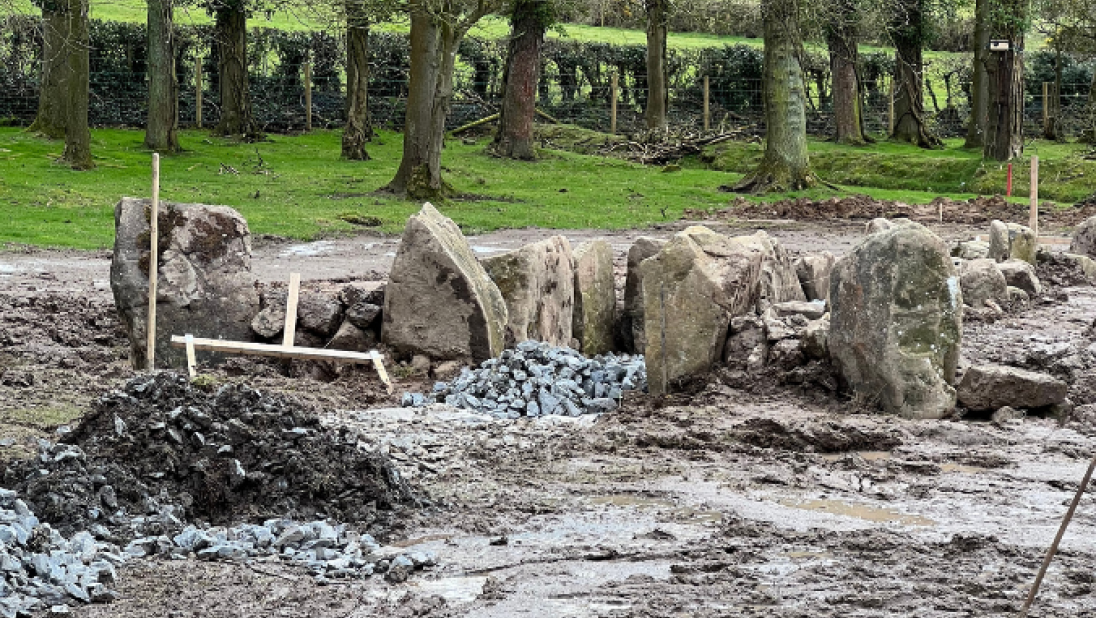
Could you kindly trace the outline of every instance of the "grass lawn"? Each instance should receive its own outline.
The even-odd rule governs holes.
[[[948,194],[972,192],[985,195],[1005,194],[1007,182],[1007,164],[983,160],[980,151],[962,149],[963,139],[946,139],[944,149],[926,150],[910,145],[884,141],[858,148],[812,139],[809,144],[812,168],[826,181],[851,187],[866,187]],[[1065,144],[1036,140],[1026,144],[1025,157],[1013,164],[1014,197],[1028,197],[1030,184],[1030,155],[1040,156],[1040,199],[1072,204],[1093,194],[1096,189],[1090,180],[1096,176],[1096,162],[1083,157],[1092,150],[1081,144]],[[745,174],[756,165],[762,154],[762,145],[728,141],[708,150],[703,157],[715,169]]]
[[[721,171],[695,159],[684,161],[680,171],[669,173],[620,160],[545,149],[534,163],[497,159],[484,153],[485,140],[473,145],[450,139],[443,158],[446,179],[469,198],[449,201],[441,208],[468,232],[535,226],[550,228],[636,228],[679,218],[685,209],[724,208],[732,197],[717,188],[739,180],[760,148],[756,145],[736,144],[724,147],[713,159],[732,171]],[[237,144],[195,130],[181,132],[184,154],[162,158],[162,199],[228,205],[238,209],[248,220],[253,233],[309,239],[363,230],[342,218],[377,216],[383,232],[397,233],[419,205],[376,193],[394,174],[401,152],[401,134],[382,132],[370,148],[371,162],[350,162],[339,159],[339,131],[324,131],[298,136],[273,135],[259,144]],[[98,128],[91,134],[96,170],[77,173],[55,163],[63,148],[60,142],[45,140],[16,128],[0,128],[0,242],[93,249],[113,246],[113,206],[121,197],[149,195],[150,153],[142,145],[143,131]],[[859,150],[812,141],[813,160],[829,182],[876,181],[876,188],[856,187],[836,192],[825,187],[795,194],[818,198],[847,193],[864,193],[884,199],[924,202],[941,193],[961,198],[973,195],[959,186],[960,170],[977,165],[962,151],[907,152],[892,143]],[[832,170],[842,158],[865,161],[842,178],[835,178]],[[923,165],[906,169],[890,160],[903,157],[922,161]],[[1043,164],[1044,171],[1059,165],[1052,158]],[[1053,183],[1045,184],[1043,194],[1054,193]],[[875,164],[888,167],[872,173]],[[910,174],[927,173],[918,180]]]

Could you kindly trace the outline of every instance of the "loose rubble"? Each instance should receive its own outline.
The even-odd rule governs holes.
[[[405,393],[401,402],[404,407],[417,407],[438,403],[478,411],[502,418],[534,417],[548,415],[576,416],[606,412],[616,409],[625,391],[647,389],[647,379],[643,355],[606,354],[590,359],[571,349],[529,340],[518,344],[516,349],[505,350],[498,358],[484,361],[478,369],[464,368],[459,376],[449,382],[437,382],[431,394]]]

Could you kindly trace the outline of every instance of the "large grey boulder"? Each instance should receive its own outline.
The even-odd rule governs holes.
[[[1034,267],[1024,260],[1012,259],[999,263],[998,267],[1004,276],[1008,286],[1019,288],[1027,293],[1031,297],[1037,297],[1041,295],[1042,291],[1041,283],[1036,274]]]
[[[572,337],[572,316],[575,299],[573,257],[569,241],[560,235],[525,246],[513,251],[481,260],[488,274],[498,287],[506,303],[508,314],[506,329],[507,346],[531,339],[546,342],[556,346],[567,345]]]
[[[1048,375],[1011,367],[999,366],[975,366],[967,369],[958,388],[958,401],[967,408],[974,411],[995,410],[1004,406],[1027,409],[1040,408],[1060,403],[1067,397],[1068,385],[1064,382]]]
[[[734,244],[747,250],[760,252],[762,255],[760,299],[763,305],[760,309],[764,310],[770,304],[792,301],[803,301],[807,300],[798,276],[795,264],[787,251],[780,242],[763,231],[759,231],[752,235],[733,237]]]
[[[484,269],[454,222],[426,202],[419,213],[409,218],[394,261],[386,290],[382,315],[382,340],[405,356],[423,354],[436,359],[471,358],[479,362],[498,355],[504,346],[507,309],[501,293]]]
[[[962,297],[966,305],[977,308],[984,306],[987,300],[997,303],[1008,303],[1007,280],[993,259],[984,258],[964,262],[960,268]]]
[[[251,241],[247,223],[239,213],[229,207],[163,202],[159,206],[159,257],[157,301],[156,367],[179,367],[185,365],[185,351],[170,346],[170,336],[190,333],[196,337],[246,341],[251,339],[250,321],[259,309],[259,295],[251,268]],[[131,360],[136,368],[147,368],[146,346],[150,233],[150,200],[123,198],[115,207],[116,238],[111,268],[111,285],[117,309],[126,328],[131,345]],[[205,362],[218,360],[213,354],[199,353],[199,359]]]
[[[656,255],[666,244],[665,240],[646,237],[639,237],[629,249],[627,256],[627,269],[623,303],[623,314],[621,318],[621,328],[625,351],[642,353],[646,345],[643,314],[642,273],[640,266],[642,261]]]
[[[980,240],[960,241],[957,246],[952,252],[953,257],[957,257],[966,260],[975,260],[989,257],[989,242]]]
[[[1096,258],[1096,217],[1091,217],[1082,222],[1076,229],[1073,236],[1069,252],[1090,257],[1091,258]]]
[[[682,378],[705,372],[721,359],[730,321],[755,306],[759,296],[763,252],[756,242],[745,242],[718,234],[706,228],[693,226],[675,235],[658,254],[641,262],[646,344],[645,351],[649,389],[652,394],[663,394]]]
[[[1019,259],[1034,265],[1038,246],[1036,234],[1031,228],[1015,223],[1004,223],[995,219],[990,225],[988,257],[997,261],[1003,261],[1013,259]]]
[[[573,337],[578,340],[580,351],[588,357],[612,351],[616,304],[616,297],[612,247],[608,241],[597,240],[580,244],[574,251],[574,301],[572,325]]]
[[[896,225],[887,219],[881,217],[870,220],[865,226],[865,234],[870,235],[892,229]]]
[[[835,256],[829,251],[825,251],[818,255],[800,257],[795,262],[795,269],[806,300],[827,300],[829,295],[830,275],[836,260]]]
[[[961,336],[962,295],[958,276],[944,242],[920,224],[907,223],[867,237],[835,266],[831,279],[831,303],[830,326],[827,342],[831,357],[847,384],[864,403],[880,405],[885,411],[911,418],[939,418],[949,413],[955,406],[954,380]]]

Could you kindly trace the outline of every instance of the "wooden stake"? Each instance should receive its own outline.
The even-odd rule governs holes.
[[[710,130],[710,126],[709,83],[709,76],[705,75],[704,78],[703,109],[704,129],[706,132]]]
[[[152,156],[152,193],[150,223],[149,289],[148,296],[147,334],[146,347],[147,367],[150,371],[155,369],[156,321],[156,302],[158,282],[158,212],[160,167],[159,154],[155,152]]]
[[[610,133],[615,134],[617,125],[617,110],[618,88],[618,73],[613,73],[611,80],[611,124]]]
[[[1079,503],[1096,469],[1096,456],[1094,456],[1063,519],[1056,535],[1046,554],[1043,562],[1020,613],[1021,618],[1026,616],[1035,599],[1042,581]]]
[[[1031,159],[1031,167],[1030,210],[1029,226],[1034,232],[1037,239],[1039,234],[1038,225],[1038,207],[1039,159],[1037,155],[1033,155]]]
[[[895,131],[895,85],[892,77],[889,89],[889,100],[888,123],[888,136],[893,136]]]
[[[202,126],[202,70],[201,59],[197,57],[195,59],[195,88],[196,110],[196,127],[200,129]]]
[[[1042,97],[1043,107],[1042,105],[1043,113],[1043,127],[1044,133],[1047,131],[1049,122],[1049,109],[1048,105],[1049,103],[1048,82],[1042,82]]]
[[[185,334],[185,342],[188,374],[192,379],[196,377],[196,361],[194,343],[194,337],[190,334]]]
[[[283,346],[288,348],[294,346],[295,338],[295,329],[297,318],[297,308],[299,295],[300,279],[300,273],[291,273],[287,302],[283,341]]]
[[[305,62],[304,70],[305,90],[305,100],[306,114],[305,131],[312,131],[312,87],[311,64],[310,60]]]

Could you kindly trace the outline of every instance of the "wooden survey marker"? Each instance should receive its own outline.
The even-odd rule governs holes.
[[[170,342],[173,347],[186,347],[187,353],[188,371],[193,378],[195,374],[195,362],[194,351],[199,350],[222,353],[243,354],[302,360],[320,360],[353,363],[372,363],[390,395],[394,390],[383,364],[383,356],[375,350],[368,352],[358,352],[320,348],[296,347],[294,343],[300,277],[299,273],[292,273],[287,303],[283,342],[281,345],[233,341],[193,337],[190,333],[183,336],[173,335]]]

